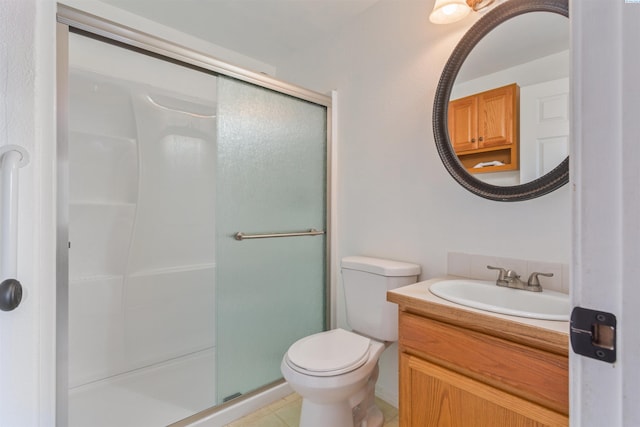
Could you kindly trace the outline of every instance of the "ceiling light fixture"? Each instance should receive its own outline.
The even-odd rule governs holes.
[[[477,12],[489,6],[494,3],[495,0],[465,0],[468,5],[472,10]]]
[[[436,0],[433,10],[428,19],[435,24],[446,24],[455,22],[460,20],[467,16],[471,9],[464,0]]]
[[[432,11],[429,17],[430,21],[435,24],[449,24],[460,20],[467,16],[471,10],[477,12],[491,5],[496,0],[436,0]]]

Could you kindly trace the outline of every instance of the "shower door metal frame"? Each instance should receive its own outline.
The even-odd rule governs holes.
[[[195,51],[169,41],[112,22],[65,5],[58,4],[57,21],[69,27],[113,41],[129,47],[139,49],[166,58],[247,82],[317,104],[331,108],[331,97],[311,90],[282,81],[261,73],[250,71],[214,58],[206,54]]]
[[[57,300],[56,351],[57,355],[56,370],[56,425],[68,426],[68,386],[67,382],[68,366],[68,268],[69,259],[68,246],[69,219],[68,214],[68,146],[69,82],[68,78],[69,64],[68,40],[70,32],[77,32],[147,54],[214,74],[227,76],[325,107],[327,124],[326,141],[325,242],[325,329],[333,326],[334,313],[332,301],[332,283],[337,269],[336,262],[332,255],[332,158],[333,154],[332,133],[334,115],[332,97],[224,62],[206,54],[195,51],[161,38],[150,35],[59,3],[57,9],[57,121],[57,229],[56,259],[57,265]],[[195,421],[210,415],[229,404],[222,404],[213,407],[182,421]]]

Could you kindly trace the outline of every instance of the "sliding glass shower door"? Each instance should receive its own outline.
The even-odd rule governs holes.
[[[73,427],[128,426],[164,426],[280,379],[279,363],[291,342],[325,327],[325,238],[327,108],[224,76],[185,66],[71,32],[69,36],[69,81],[65,95],[69,97],[69,199],[61,201],[69,207],[69,258],[68,375],[69,425]],[[250,238],[257,234],[302,232],[317,229],[317,235],[274,238]],[[243,240],[235,239],[238,232],[246,234]]]
[[[281,378],[280,363],[285,352],[296,339],[322,330],[324,326],[326,238],[323,234],[286,237],[274,237],[280,234],[325,230],[326,182],[326,108],[232,79],[218,77],[218,143],[217,218],[218,276],[217,285],[218,403],[252,390]],[[246,235],[244,240],[236,240],[237,232]],[[273,234],[273,237],[250,238],[256,235]]]

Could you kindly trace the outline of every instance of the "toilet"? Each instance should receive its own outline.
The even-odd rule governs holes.
[[[378,360],[385,348],[397,339],[398,329],[397,305],[385,301],[387,290],[415,283],[420,272],[420,266],[412,263],[360,256],[350,256],[342,259],[341,267],[344,287],[347,321],[352,331],[339,328],[304,337],[290,346],[281,363],[282,374],[294,391],[302,396],[300,427],[380,427],[383,423],[383,416],[374,399],[375,386],[378,376]]]

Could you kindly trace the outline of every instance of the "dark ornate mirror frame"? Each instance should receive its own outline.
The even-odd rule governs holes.
[[[480,40],[492,30],[505,21],[522,14],[533,12],[552,12],[568,17],[568,0],[509,0],[489,11],[470,28],[455,48],[445,66],[438,85],[434,101],[433,122],[433,128],[437,150],[447,170],[456,181],[469,191],[484,198],[497,201],[521,201],[539,197],[555,190],[569,182],[569,156],[555,168],[543,176],[527,183],[513,186],[498,186],[486,183],[476,178],[466,171],[459,161],[450,142],[448,127],[448,106],[452,88],[459,71],[468,55]]]

